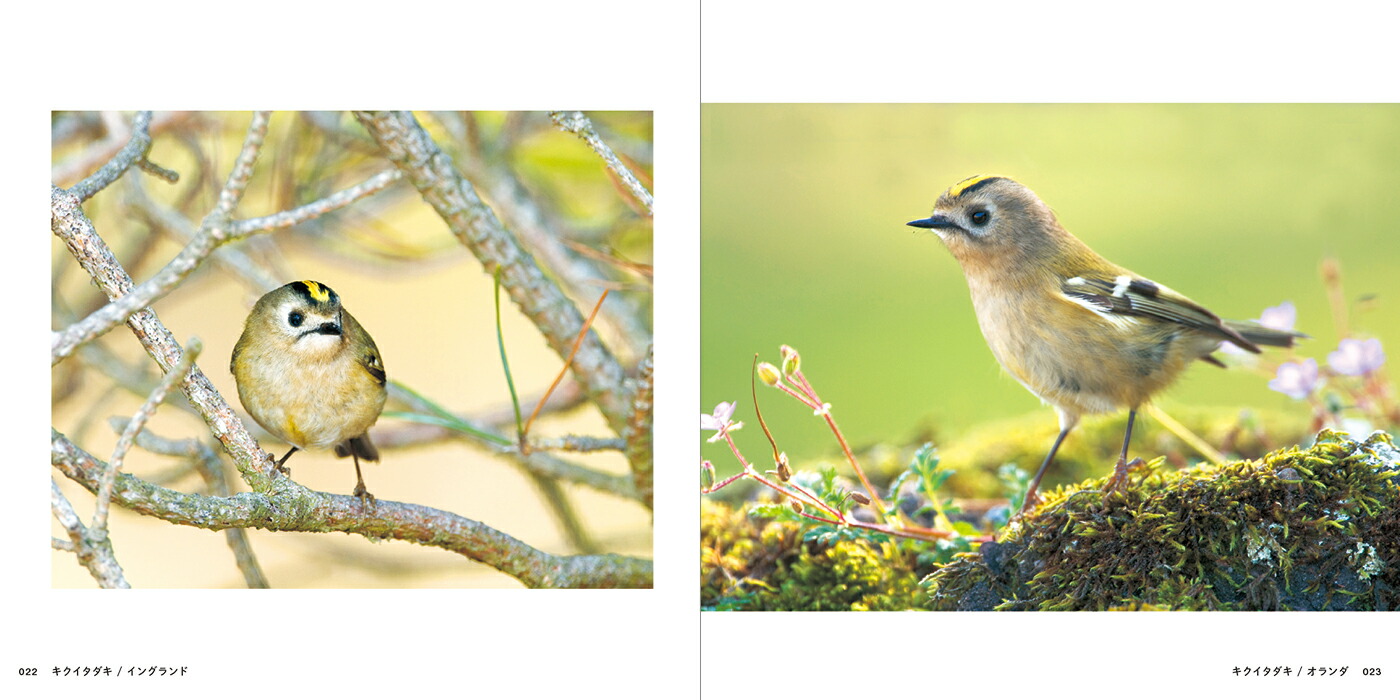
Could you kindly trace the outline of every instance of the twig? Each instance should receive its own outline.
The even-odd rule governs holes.
[[[594,253],[591,249],[573,242],[579,232],[530,192],[506,161],[495,168],[476,152],[480,149],[466,120],[457,112],[435,112],[434,116],[468,151],[462,159],[468,178],[485,187],[504,222],[562,283],[565,289],[575,298],[591,297],[596,292],[598,280],[607,279],[607,271],[594,261],[570,253],[571,249],[585,256]],[[641,348],[652,335],[647,327],[644,307],[626,295],[612,295],[601,312],[608,327],[622,334],[629,348]]]
[[[264,144],[271,113],[267,111],[255,111],[243,144],[226,181],[219,193],[216,206],[208,217],[220,220],[230,219],[234,209],[241,200],[252,175],[254,166]]]
[[[519,435],[522,451],[528,453],[528,447],[526,441],[530,428],[550,395],[563,379],[578,353],[580,347],[609,292],[605,290],[598,300],[581,328],[569,354],[565,361],[564,365],[530,415]]]
[[[283,228],[288,228],[319,217],[376,193],[401,179],[403,173],[396,169],[386,169],[358,184],[297,208],[262,217],[237,221],[230,225],[232,235],[236,238]]]
[[[645,208],[649,216],[653,213],[653,197],[631,171],[620,160],[613,151],[599,136],[588,118],[581,112],[550,112],[550,117],[561,129],[573,133],[582,139],[603,159],[607,166],[624,183],[634,196]]]
[[[79,201],[85,201],[118,179],[126,170],[144,158],[151,145],[150,130],[151,112],[143,111],[135,113],[130,131],[130,136],[126,144],[98,170],[69,189]]]
[[[375,441],[382,449],[420,442],[440,431],[447,436],[465,440],[489,450],[495,454],[511,458],[528,472],[547,478],[574,482],[616,496],[635,500],[639,498],[632,480],[628,476],[610,474],[572,463],[544,453],[525,454],[508,438],[495,443],[468,433],[435,426],[420,426],[411,436],[405,426],[396,430],[376,433]],[[417,412],[433,413],[434,409],[409,392],[401,389],[391,382],[389,386],[390,397]],[[502,436],[488,426],[454,414],[455,420],[471,427],[477,432]]]
[[[120,296],[79,322],[52,334],[52,363],[56,364],[71,354],[76,347],[89,341],[125,321],[133,314],[169,294],[221,245],[255,233],[260,233],[295,224],[344,206],[383,189],[399,177],[397,173],[383,172],[356,186],[291,211],[238,223],[219,222],[211,213],[192,241],[159,272],[150,279]],[[60,189],[53,188],[54,207],[57,211]]]
[[[55,364],[72,353],[73,349],[124,322],[136,311],[146,307],[168,294],[209,256],[215,248],[231,239],[227,224],[232,211],[242,197],[266,135],[269,112],[255,112],[241,151],[219,196],[217,205],[201,226],[199,235],[153,278],[115,299],[83,320],[52,336],[52,363]],[[110,183],[128,166],[132,158],[143,158],[151,143],[147,134],[150,112],[138,114],[131,145],[101,171],[73,188],[72,192],[82,200],[90,182],[106,171],[112,170],[112,164],[125,162],[121,169],[99,181],[94,192]],[[144,135],[144,141],[139,144],[137,137]]]
[[[500,221],[411,114],[403,112],[356,112],[357,117],[379,144],[387,158],[401,170],[448,225],[450,230],[475,254],[488,272],[502,268],[502,283],[523,312],[543,334],[552,349],[562,357],[568,353],[584,321],[580,313],[549,277],[545,276],[512,234],[505,230]],[[622,433],[630,410],[630,398],[621,391],[624,375],[620,364],[598,339],[596,333],[589,333],[572,365],[574,374],[592,397],[615,433]]]
[[[102,476],[97,494],[97,502],[91,526],[98,537],[105,538],[111,497],[117,475],[122,468],[126,454],[134,444],[135,438],[162,402],[165,396],[176,382],[182,381],[193,365],[195,359],[202,350],[202,342],[197,338],[193,338],[186,344],[182,358],[165,376],[133,417],[117,441],[108,470]]]
[[[71,504],[59,489],[57,483],[51,479],[51,508],[54,516],[69,534],[72,547],[63,547],[55,540],[54,548],[75,552],[79,560],[102,588],[130,588],[121,567],[115,558],[111,543],[104,532],[100,538],[93,535],[88,528],[84,527]]]
[[[80,153],[54,166],[50,173],[51,182],[60,186],[69,186],[100,165],[110,160],[126,145],[130,135],[128,130],[124,128],[115,134],[109,133],[105,138],[93,144]],[[165,132],[190,120],[194,114],[189,112],[162,112],[153,116],[150,123],[150,134],[154,136]],[[65,139],[69,134],[56,131],[52,137],[56,139]],[[95,120],[91,125],[93,129],[101,129]],[[56,149],[60,141],[55,140],[54,145]]]
[[[276,483],[286,483],[273,468],[271,456],[262,451],[241,421],[203,373],[196,367],[191,369],[181,387],[186,396],[234,460],[247,484],[255,491],[270,491]],[[56,187],[53,190],[52,227],[94,282],[112,300],[130,292],[132,281],[83,212],[76,197]],[[178,344],[153,311],[146,307],[131,315],[127,322],[147,353],[164,372],[173,368],[182,354]]]
[[[195,438],[171,439],[153,434],[149,429],[145,429],[135,435],[136,446],[155,454],[184,457],[205,482],[213,495],[223,497],[232,496],[232,489],[223,463],[216,452],[206,443]],[[249,588],[260,589],[271,588],[262,571],[245,530],[241,528],[225,529],[226,542],[234,554],[236,564]],[[124,432],[131,422],[123,417],[114,417],[108,420],[114,429]],[[162,484],[162,479],[150,478],[153,483]],[[188,472],[188,465],[182,472]]]
[[[146,193],[137,178],[127,182],[128,202],[147,224],[186,244],[193,242],[200,234],[194,223],[175,210],[154,201]],[[277,287],[285,281],[283,276],[276,274],[265,265],[258,262],[237,246],[220,246],[212,253],[211,260],[224,271],[239,279],[256,294],[260,295]],[[233,226],[238,226],[241,222],[235,222]]]
[[[372,539],[390,538],[446,549],[496,568],[531,587],[586,588],[599,587],[622,588],[652,586],[652,562],[614,554],[561,556],[542,552],[477,521],[424,506],[381,500],[373,511],[367,513],[357,497],[319,493],[289,481],[277,493],[242,493],[226,498],[187,494],[151,484],[129,474],[120,474],[113,492],[113,503],[172,523],[217,530],[233,527],[248,527],[276,531],[356,533]],[[98,475],[107,467],[57,432],[52,431],[52,464],[66,475],[92,492],[96,490]]]

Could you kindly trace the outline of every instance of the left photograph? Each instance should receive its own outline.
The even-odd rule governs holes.
[[[52,587],[57,588],[648,588],[652,587],[653,117],[651,112],[74,112],[51,114]]]

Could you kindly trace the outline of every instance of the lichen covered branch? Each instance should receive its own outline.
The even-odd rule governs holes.
[[[214,497],[184,493],[152,484],[127,474],[118,475],[112,501],[137,512],[173,523],[215,530],[238,527],[276,531],[357,533],[366,537],[397,539],[445,549],[486,564],[535,588],[651,587],[652,562],[619,555],[587,555],[563,556],[545,553],[477,521],[425,506],[380,500],[372,511],[366,511],[357,498],[316,492],[284,479],[280,490],[267,494],[241,493],[231,497]],[[93,492],[106,466],[56,431],[52,431],[52,463],[67,476]]]

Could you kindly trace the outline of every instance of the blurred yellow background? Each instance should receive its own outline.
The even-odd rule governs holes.
[[[377,342],[390,380],[400,382],[460,415],[509,410],[509,395],[497,349],[492,279],[405,179],[318,222],[234,244],[285,272],[280,282],[309,278],[330,285]],[[409,449],[383,450],[382,462],[362,464],[367,487],[380,499],[425,505],[475,519],[549,553],[574,554],[529,477],[513,463],[463,441],[442,441]],[[371,542],[357,535],[250,532],[252,546],[272,587],[521,587],[517,580],[451,552],[397,541]],[[557,130],[543,114],[533,115],[522,127],[505,114],[473,115],[485,142],[515,128],[508,162],[537,195],[595,238],[589,246],[617,245],[616,254],[638,263],[651,263],[650,222],[634,215],[595,154],[579,138]],[[243,587],[223,533],[171,525],[114,507],[111,530],[117,558],[133,587]],[[266,449],[280,456],[288,447],[265,434],[242,410],[227,363],[257,293],[207,264],[153,309],[181,343],[197,335],[206,348],[198,363]],[[353,185],[390,164],[374,155],[320,163],[301,115],[274,112],[268,139],[236,219],[265,215]],[[191,177],[199,168],[177,138],[157,135],[149,159],[185,176],[173,187],[135,172],[153,198],[170,204],[189,194],[194,212],[206,212],[241,144],[249,113],[199,114],[198,120],[212,122],[210,184]],[[110,379],[85,371],[77,393],[54,409],[53,426],[100,459],[108,460],[118,436],[106,425],[107,417],[132,415],[144,398],[111,387]],[[563,488],[601,551],[651,557],[651,514],[638,502],[565,483]],[[503,332],[516,387],[523,401],[544,391],[564,364],[502,291]],[[120,183],[86,203],[85,210],[124,264],[131,265],[131,241],[146,231],[122,200]],[[348,495],[355,485],[354,465],[327,452],[299,452],[287,462],[294,480],[315,490]],[[585,407],[535,424],[531,437],[612,436],[596,408]],[[97,295],[62,243],[55,238],[53,253],[57,295],[71,304]],[[165,405],[148,428],[163,437],[212,439],[200,419]],[[601,127],[650,146],[650,113],[589,113]],[[154,367],[128,329],[119,326],[99,341],[126,361],[152,373]],[[94,587],[94,581],[69,552],[53,552],[52,583],[56,587]],[[156,456],[137,448],[127,458],[126,471],[147,479],[178,466],[176,458]],[[129,271],[138,284],[149,277],[182,247],[165,237]],[[563,457],[611,473],[628,474],[627,461],[615,451]],[[93,498],[55,472],[56,479],[86,523],[91,516]],[[625,368],[637,363],[605,324],[598,331]],[[432,118],[418,117],[449,154],[457,147]],[[621,291],[643,309],[650,309],[650,291],[640,284]],[[204,491],[199,477],[187,475],[169,487]],[[574,301],[586,316],[604,286]],[[67,378],[69,359],[55,368],[55,392]],[[385,417],[370,434],[404,423]],[[339,124],[352,133],[359,126],[345,114]],[[55,163],[72,154],[71,149],[54,153]],[[476,183],[488,205],[492,196]],[[402,408],[391,399],[385,411]],[[55,523],[54,537],[67,538]]]
[[[904,223],[928,215],[938,194],[972,174],[1002,174],[1023,182],[1052,207],[1066,228],[1110,260],[1180,291],[1226,318],[1255,319],[1263,309],[1290,299],[1298,308],[1298,328],[1312,336],[1298,351],[1323,363],[1338,341],[1318,267],[1324,255],[1338,258],[1356,331],[1381,338],[1393,358],[1400,349],[1396,304],[1400,297],[1400,247],[1394,243],[1400,209],[1400,105],[1023,105],[709,104],[702,106],[702,412],[722,401],[738,401],[745,428],[734,435],[748,458],[767,464],[768,448],[753,413],[748,377],[754,352],[777,364],[780,343],[798,348],[806,371],[853,445],[908,444],[927,434],[944,441],[988,420],[1039,412],[1051,427],[1054,413],[999,370],[979,332],[961,270],[934,235]],[[1265,378],[1242,370],[1223,371],[1202,365],[1158,399],[1161,406],[1245,406],[1301,411],[1307,408],[1267,388]],[[840,454],[823,422],[769,389],[758,395],[775,438],[796,462]],[[702,450],[724,475],[738,470],[728,448],[718,443]]]

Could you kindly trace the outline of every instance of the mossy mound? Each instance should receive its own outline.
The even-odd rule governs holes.
[[[703,608],[722,610],[796,610],[819,611],[856,610],[903,610],[927,607],[928,601],[919,585],[919,575],[913,571],[913,556],[900,551],[897,545],[860,540],[843,540],[828,544],[803,541],[800,524],[755,518],[726,504],[705,499],[702,508],[702,563],[701,598]]]
[[[1055,490],[1033,512],[975,553],[963,554],[922,581],[936,610],[1053,610],[1156,609],[1187,610],[1391,610],[1400,607],[1400,454],[1389,435],[1379,432],[1360,443],[1341,433],[1323,430],[1311,448],[1279,450],[1263,458],[1175,472],[1153,471],[1142,478],[1135,472],[1130,489],[1104,498],[1101,480]]]

